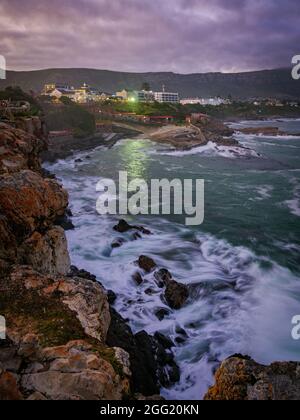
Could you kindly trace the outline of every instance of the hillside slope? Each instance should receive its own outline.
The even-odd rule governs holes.
[[[182,75],[171,73],[129,73],[90,69],[49,69],[34,71],[20,72],[8,71],[6,80],[0,80],[0,89],[10,85],[17,85],[27,91],[32,90],[39,92],[45,83],[53,82],[68,83],[77,87],[84,82],[94,87],[106,91],[113,92],[123,88],[129,88],[140,89],[143,82],[148,82],[153,90],[161,90],[163,84],[169,91],[178,91],[182,97],[195,96],[209,97],[217,95],[226,96],[231,95],[236,98],[244,98],[257,96],[262,97],[283,97],[300,98],[300,83],[292,79],[290,69],[282,69],[261,71],[245,73],[234,73],[230,74],[216,73]]]

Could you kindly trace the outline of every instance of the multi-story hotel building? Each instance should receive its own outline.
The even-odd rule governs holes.
[[[162,91],[163,92],[154,92],[154,95],[155,101],[162,103],[178,103],[179,101],[179,95],[178,93],[174,93]]]

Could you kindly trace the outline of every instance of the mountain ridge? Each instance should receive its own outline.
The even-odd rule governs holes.
[[[7,80],[0,80],[0,89],[16,84],[26,91],[32,90],[36,92],[40,91],[45,83],[68,83],[77,87],[84,82],[98,89],[112,93],[124,88],[135,89],[140,89],[142,84],[148,82],[153,90],[161,90],[164,84],[169,91],[178,91],[181,97],[209,97],[219,95],[225,97],[230,95],[237,98],[261,97],[300,98],[300,82],[292,79],[291,69],[287,68],[254,71],[239,73],[223,73],[217,72],[182,74],[170,72],[151,72],[139,73],[79,68],[55,68],[42,70],[24,71],[7,71]]]

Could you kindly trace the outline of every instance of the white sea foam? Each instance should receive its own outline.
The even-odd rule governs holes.
[[[293,215],[300,217],[300,197],[297,197],[297,198],[290,200],[285,201],[285,203],[288,207]]]
[[[189,150],[183,150],[161,151],[156,151],[156,153],[164,155],[182,157],[192,155],[201,154],[207,156],[216,156],[228,158],[249,157],[259,157],[259,155],[253,150],[241,147],[235,146],[226,146],[218,145],[215,143],[210,141],[205,146],[199,146]]]
[[[156,226],[151,227],[154,234],[139,241],[131,241],[128,233],[128,242],[120,248],[112,250],[110,245],[114,237],[112,227],[116,220],[109,218],[101,218],[101,224],[97,216],[80,214],[74,218],[77,229],[68,233],[73,263],[95,273],[104,285],[118,294],[116,308],[124,317],[129,319],[131,326],[135,332],[143,329],[152,334],[159,331],[176,340],[176,327],[184,328],[189,337],[185,344],[174,349],[177,361],[180,366],[182,374],[180,383],[169,390],[163,390],[163,395],[169,399],[199,399],[206,391],[213,379],[212,372],[218,362],[236,352],[247,353],[261,361],[271,362],[277,355],[282,359],[285,354],[287,359],[292,358],[291,353],[282,348],[282,342],[276,338],[287,335],[289,327],[289,316],[296,310],[298,303],[291,297],[281,297],[282,291],[294,287],[293,276],[290,272],[263,258],[259,258],[245,247],[234,247],[224,240],[220,240],[211,235],[199,234],[193,241],[185,240],[186,228],[179,225],[174,226],[165,221],[156,221]],[[191,298],[187,306],[178,311],[171,311],[169,316],[160,322],[155,315],[155,311],[160,308],[169,309],[161,299],[161,291],[156,284],[152,274],[147,275],[142,285],[138,288],[132,279],[132,274],[138,269],[134,263],[141,254],[150,255],[159,266],[168,268],[177,280],[189,285]],[[150,287],[154,291],[150,297],[145,292]],[[279,345],[273,350],[269,341]],[[269,268],[262,267],[269,262]]]
[[[292,214],[296,216],[300,217],[300,187],[299,180],[294,176],[293,176],[289,178],[290,183],[293,185],[293,196],[290,200],[286,200],[283,204],[287,206]]]
[[[113,289],[117,294],[116,309],[129,321],[134,332],[145,330],[151,333],[159,331],[169,336],[174,342],[177,336],[176,328],[183,328],[188,335],[187,342],[173,349],[181,371],[181,381],[170,389],[162,392],[167,399],[200,399],[213,381],[213,371],[221,360],[235,353],[249,354],[259,362],[268,363],[277,360],[299,360],[299,343],[292,341],[290,334],[290,324],[292,316],[299,311],[300,281],[295,274],[266,257],[258,256],[248,248],[234,245],[213,235],[200,232],[192,233],[188,228],[161,218],[152,218],[127,220],[135,224],[140,223],[150,228],[153,234],[134,242],[130,232],[123,236],[127,242],[120,248],[112,249],[111,242],[120,235],[112,230],[118,219],[111,217],[98,216],[95,210],[95,186],[100,177],[81,176],[81,164],[74,166],[74,158],[56,163],[50,169],[62,174],[65,187],[69,190],[76,229],[67,233],[72,261],[75,265],[94,273],[107,289]],[[188,285],[190,290],[190,299],[187,305],[178,311],[173,311],[161,322],[155,315],[155,311],[160,308],[169,309],[162,299],[162,290],[157,286],[153,274],[144,275],[144,283],[138,287],[131,277],[138,268],[134,261],[142,254],[152,257],[160,267],[167,267],[177,280]],[[272,186],[267,184],[257,188],[258,199],[269,199],[272,193]],[[297,195],[297,179],[295,174],[291,181]],[[215,152],[215,144],[208,145],[208,153]],[[144,292],[150,288],[153,292],[152,296]]]
[[[264,185],[256,188],[258,195],[256,198],[256,200],[260,201],[271,198],[272,196],[272,192],[274,189],[274,187],[270,185]]]

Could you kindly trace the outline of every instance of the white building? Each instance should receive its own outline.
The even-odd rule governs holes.
[[[49,96],[53,98],[60,99],[63,97],[67,97],[72,100],[76,99],[75,98],[76,91],[73,89],[69,89],[55,88],[54,90],[47,94]]]
[[[228,104],[226,105],[231,104],[231,101],[229,99],[225,99],[220,97],[216,97],[212,98],[189,98],[181,100],[180,103],[183,105],[189,105],[189,104],[193,105],[197,104],[205,106],[205,105],[218,106]]]
[[[47,96],[51,94],[54,90],[70,92],[70,91],[74,91],[74,87],[71,86],[65,83],[47,83],[49,84],[45,84],[43,89],[41,93],[41,95],[45,95]]]
[[[128,90],[124,89],[124,90],[117,92],[116,91],[116,96],[125,100],[133,102],[152,102],[155,100],[154,96],[154,92],[150,91],[140,90],[141,91],[135,90]]]
[[[107,95],[98,91],[98,90],[92,88],[85,83],[84,82],[83,86],[78,89],[76,89],[75,94],[75,99],[74,97],[75,102],[83,104],[90,102],[95,102],[105,100],[107,97]]]
[[[188,98],[180,100],[180,103],[183,105],[189,105],[202,104],[202,99],[198,98]]]
[[[154,100],[160,103],[179,103],[179,95],[178,93],[174,93],[162,91],[163,92],[154,92]]]
[[[150,91],[140,90],[142,91],[135,91],[134,94],[139,102],[153,102],[155,98],[154,96],[154,92]]]
[[[116,96],[126,101],[133,102],[152,102],[156,101],[162,103],[179,103],[179,94],[175,93],[167,92],[163,90],[162,92],[157,92],[142,90],[127,90],[125,89],[116,93]]]

